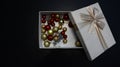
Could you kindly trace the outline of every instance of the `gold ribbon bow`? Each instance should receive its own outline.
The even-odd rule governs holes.
[[[99,40],[102,45],[102,46],[105,51],[108,47],[106,44],[106,43],[100,30],[101,29],[102,31],[105,25],[105,23],[101,21],[100,20],[100,19],[104,19],[103,15],[101,14],[97,8],[91,8],[90,6],[86,8],[88,9],[87,10],[88,14],[84,14],[82,13],[80,14],[81,18],[84,22],[83,21],[84,25],[83,26],[87,25],[85,24],[90,24],[89,32],[92,31],[93,31],[93,27],[94,27],[97,33]],[[95,13],[98,12],[97,14]],[[98,15],[98,13],[99,13],[99,14]]]

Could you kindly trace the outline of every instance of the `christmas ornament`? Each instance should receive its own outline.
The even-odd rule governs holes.
[[[53,35],[53,33],[54,33],[52,29],[51,29],[49,30],[48,31],[48,35]]]
[[[75,44],[77,47],[80,47],[81,45],[79,41],[76,41]]]
[[[67,43],[67,39],[63,39],[63,43],[66,44]]]
[[[41,40],[42,38],[43,40],[47,39],[47,35],[46,34],[42,34],[41,36]]]
[[[50,46],[50,42],[48,41],[44,41],[44,45],[45,47],[49,47]]]

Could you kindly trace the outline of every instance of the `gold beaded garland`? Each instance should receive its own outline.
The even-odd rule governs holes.
[[[43,40],[47,39],[47,35],[46,34],[42,34],[41,36],[41,40],[42,38]]]
[[[49,47],[50,46],[50,42],[48,41],[44,41],[44,45],[45,47]]]
[[[48,31],[48,35],[53,35],[53,33],[54,33],[52,29],[51,29],[49,30]]]

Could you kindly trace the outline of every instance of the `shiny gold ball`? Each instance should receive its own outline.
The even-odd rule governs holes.
[[[45,28],[45,25],[41,25],[42,28]]]
[[[81,45],[79,41],[76,41],[75,44],[77,47],[80,47]]]
[[[49,47],[50,46],[50,42],[48,41],[44,41],[44,45],[45,47]]]
[[[59,25],[58,28],[60,31],[62,29],[62,25]]]
[[[57,37],[56,35],[54,38],[54,41],[58,41],[59,39],[58,35]]]
[[[43,40],[47,39],[47,35],[46,34],[42,34],[41,36],[41,40],[42,38]]]
[[[54,33],[52,29],[51,29],[49,30],[48,31],[48,35],[53,35],[53,33]]]
[[[58,27],[54,26],[56,27],[53,27],[53,31],[56,32],[58,32]]]
[[[63,39],[63,43],[66,44],[67,43],[67,39]]]
[[[46,30],[42,28],[41,31],[43,33],[47,32],[46,31]]]
[[[61,23],[61,26],[64,22],[65,21],[61,19],[59,22],[60,25]]]
[[[65,27],[64,26],[63,31],[67,31],[67,28]]]
[[[61,16],[58,14],[56,14],[56,18],[59,18]]]

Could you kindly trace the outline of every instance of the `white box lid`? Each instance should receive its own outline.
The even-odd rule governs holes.
[[[76,31],[83,47],[87,55],[90,60],[93,60],[105,51],[116,43],[113,36],[111,31],[104,16],[102,11],[98,3],[94,3],[96,4],[93,4],[89,6],[73,11],[69,13],[71,21],[72,21],[73,25],[77,26],[76,27]]]

